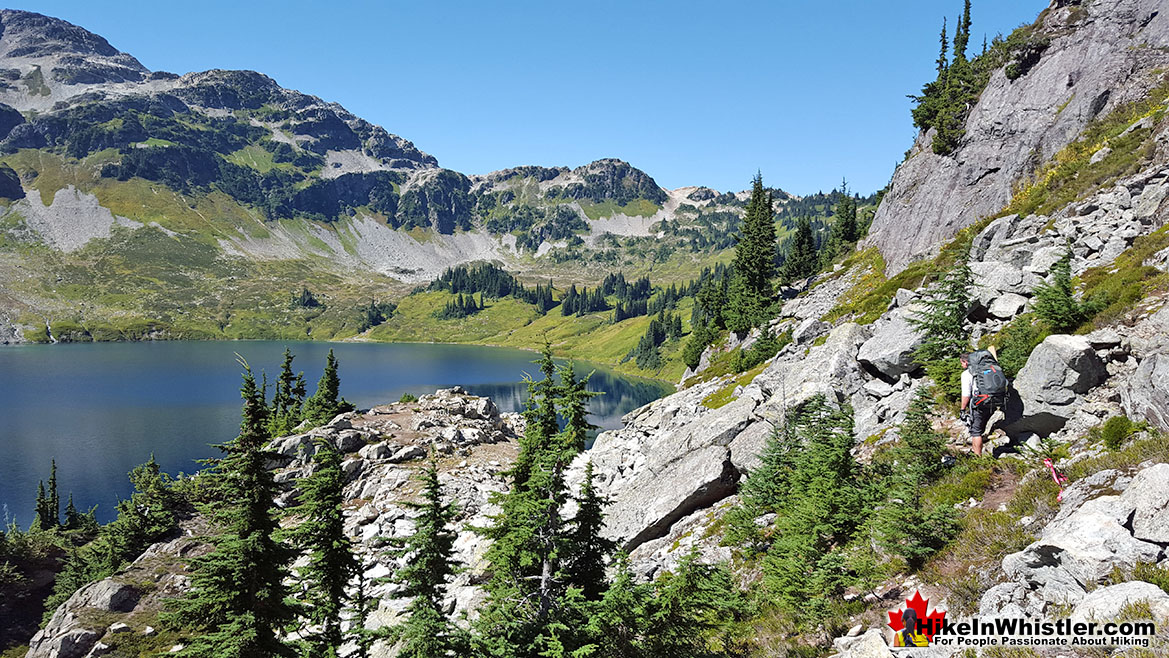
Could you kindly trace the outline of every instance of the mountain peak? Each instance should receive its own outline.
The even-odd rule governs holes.
[[[5,80],[20,80],[24,85],[7,84],[6,88],[17,88],[32,96],[49,96],[51,88],[61,85],[77,85],[142,81],[150,72],[136,58],[113,47],[105,38],[63,20],[32,12],[16,10],[0,10],[0,57],[6,61],[8,75]]]

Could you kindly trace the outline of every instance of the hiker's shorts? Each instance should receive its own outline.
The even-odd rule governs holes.
[[[998,406],[993,399],[988,399],[980,404],[970,404],[970,411],[969,422],[968,424],[970,435],[979,437],[983,436],[987,424],[989,420],[994,413]]]

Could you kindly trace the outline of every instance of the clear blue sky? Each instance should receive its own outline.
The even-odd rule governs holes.
[[[768,184],[800,195],[833,188],[845,175],[854,191],[871,192],[884,186],[914,137],[907,96],[933,75],[942,16],[961,12],[961,0],[709,2],[511,2],[455,1],[411,2],[207,1],[199,2],[40,0],[15,6],[66,19],[99,34],[152,69],[182,73],[213,68],[254,69],[274,77],[281,85],[335,101],[436,156],[441,165],[469,174],[527,164],[577,166],[601,157],[619,157],[646,171],[663,186],[706,185],[721,190],[744,190],[757,169]],[[1033,20],[1048,3],[1044,0],[974,0],[971,46]]]

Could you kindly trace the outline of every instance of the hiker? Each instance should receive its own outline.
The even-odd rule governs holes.
[[[983,437],[987,424],[995,410],[1004,406],[1006,398],[1007,380],[992,351],[980,350],[975,352],[961,354],[959,358],[963,369],[961,376],[961,410],[966,416],[971,437],[973,453],[977,456],[982,456]]]
[[[902,613],[901,617],[903,625],[903,629],[895,633],[893,647],[921,647],[928,646],[928,640],[926,636],[920,632],[920,624],[916,612],[913,608],[907,607]]]

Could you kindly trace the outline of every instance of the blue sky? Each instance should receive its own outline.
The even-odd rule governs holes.
[[[766,183],[800,195],[833,188],[844,175],[854,190],[868,193],[884,186],[914,137],[907,96],[933,75],[942,16],[961,12],[960,0],[712,2],[311,2],[307,1],[101,2],[69,0],[40,0],[14,6],[66,19],[99,34],[152,69],[182,73],[213,68],[254,69],[270,75],[282,85],[334,101],[438,157],[440,165],[470,174],[527,164],[577,166],[601,157],[619,157],[646,171],[663,186],[706,185],[721,190],[745,189],[758,169]],[[1048,3],[1044,0],[974,0],[971,46],[1032,21]]]

